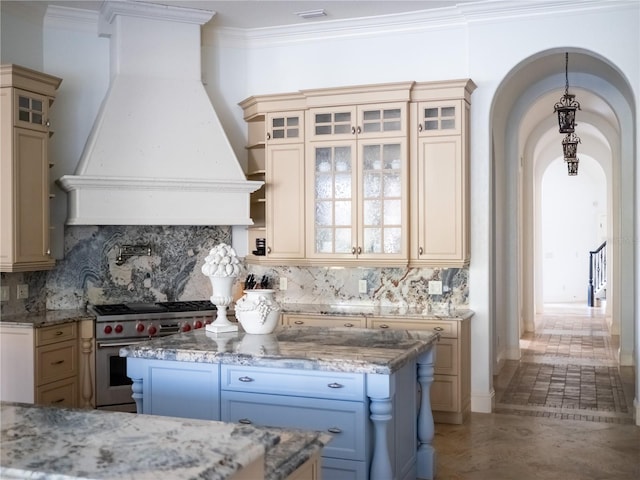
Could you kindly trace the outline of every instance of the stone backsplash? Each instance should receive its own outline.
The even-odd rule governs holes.
[[[231,227],[181,226],[71,226],[65,228],[65,258],[57,262],[55,269],[49,272],[3,273],[0,277],[0,283],[10,287],[12,293],[10,301],[0,304],[0,314],[8,314],[41,311],[45,309],[67,309],[84,308],[87,303],[102,304],[108,303],[195,300],[208,299],[211,295],[211,283],[201,272],[204,259],[211,248],[221,242],[231,243]],[[242,283],[250,272],[259,280],[266,275],[276,292],[278,301],[288,303],[357,305],[368,306],[397,306],[435,311],[468,306],[468,269],[386,268],[286,267],[268,267],[246,264],[244,270],[236,285],[236,294],[241,295]],[[150,245],[152,254],[131,257],[119,266],[116,261],[118,250],[124,245]],[[442,280],[443,295],[427,295],[428,280]],[[16,285],[23,283],[29,285],[29,297],[25,300],[15,300]],[[279,277],[287,277],[287,290],[279,291]],[[359,293],[359,280],[367,281],[367,293]]]

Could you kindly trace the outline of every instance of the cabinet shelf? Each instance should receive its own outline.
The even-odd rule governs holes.
[[[262,169],[263,170],[258,170],[250,171],[245,175],[248,177],[260,177],[265,175],[266,174],[266,170]]]
[[[245,147],[247,150],[260,149],[264,149],[266,145],[266,142],[262,141],[254,144],[248,145]]]

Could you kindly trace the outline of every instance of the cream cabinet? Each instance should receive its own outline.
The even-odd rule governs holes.
[[[406,263],[408,236],[407,221],[408,217],[406,103],[397,102],[335,109],[315,108],[308,111],[309,136],[311,140],[307,144],[306,158],[308,171],[306,191],[307,197],[307,258],[330,263],[349,261],[368,262],[372,264]]]
[[[0,325],[1,363],[2,400],[68,407],[78,407],[80,399],[79,386],[80,359],[78,339],[78,324],[74,322],[36,328],[22,325],[4,324]]]
[[[469,115],[470,95],[476,87],[470,79],[435,82],[405,82],[307,90],[293,93],[255,96],[240,102],[248,128],[248,178],[265,180],[265,187],[252,195],[251,212],[255,225],[249,228],[249,243],[251,251],[257,239],[265,238],[265,252],[246,258],[251,263],[302,265],[343,265],[441,267],[467,266],[469,259]]]
[[[469,154],[468,150],[469,114],[469,97],[475,86],[471,81],[462,81],[457,84],[451,82],[439,90],[430,85],[428,89],[422,90],[416,85],[410,112],[413,138],[411,151],[412,191],[411,240],[409,262],[411,266],[453,267],[468,265],[470,258],[469,198]]]
[[[249,126],[248,147],[247,178],[254,180],[262,180],[266,183],[257,191],[252,194],[250,209],[254,225],[249,228],[248,239],[251,253],[247,260],[269,263],[303,259],[305,254],[304,209],[304,112],[300,110],[288,110],[299,103],[297,98],[288,99],[270,96],[261,96],[248,99],[241,103]],[[264,250],[259,252],[256,241],[264,238]],[[273,112],[269,109],[280,109]]]
[[[428,319],[420,319],[389,317],[367,317],[367,328],[418,330],[432,331],[440,334],[440,339],[436,345],[436,358],[433,383],[431,387],[430,398],[435,422],[460,424],[464,422],[470,412],[470,318]]]
[[[0,70],[0,228],[0,271],[11,272],[46,270],[53,268],[55,261],[50,255],[49,172],[48,140],[50,135],[49,109],[54,99],[56,91],[61,82],[59,78],[15,65],[1,65]]]

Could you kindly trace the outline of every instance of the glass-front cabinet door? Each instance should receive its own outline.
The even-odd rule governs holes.
[[[318,142],[310,144],[307,157],[309,173],[307,188],[308,196],[307,231],[312,233],[308,237],[307,256],[314,259],[375,260],[380,264],[397,262],[407,258],[407,209],[406,182],[407,156],[405,139],[398,138],[384,141],[352,141]]]

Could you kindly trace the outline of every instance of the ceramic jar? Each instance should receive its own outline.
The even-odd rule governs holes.
[[[245,332],[251,334],[269,334],[277,327],[280,317],[280,307],[275,298],[275,290],[271,289],[253,289],[251,290],[244,290],[244,295],[236,302],[235,309],[235,315]]]

